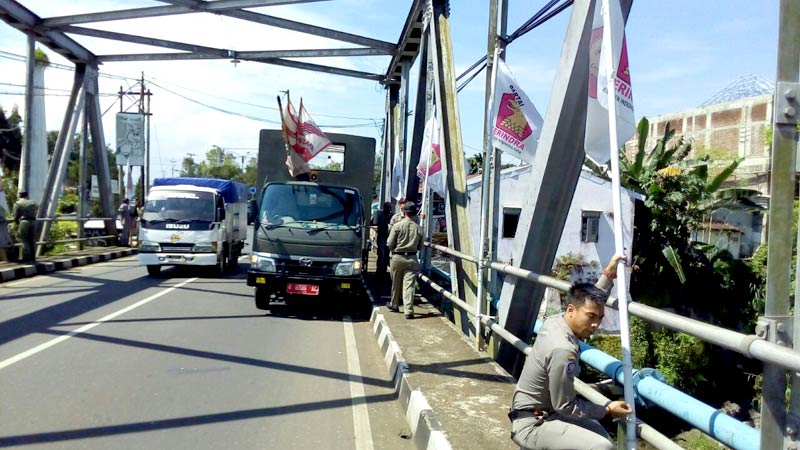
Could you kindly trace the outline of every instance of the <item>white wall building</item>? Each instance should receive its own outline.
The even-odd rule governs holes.
[[[598,278],[602,269],[614,254],[612,183],[583,170],[579,179],[558,249],[556,258],[569,254],[580,255],[587,264],[581,273],[573,273],[573,280],[593,280]],[[505,169],[501,172],[500,191],[500,217],[498,227],[498,261],[513,263],[513,243],[517,224],[527,190],[526,186],[531,175],[531,165]],[[481,214],[481,176],[467,179],[467,192],[475,256],[479,254]],[[639,194],[622,189],[623,239],[627,258],[631,260],[631,254],[635,199],[645,199]],[[618,331],[619,320],[617,311],[608,310],[602,328],[608,331]],[[560,308],[557,292],[548,292],[542,310]]]

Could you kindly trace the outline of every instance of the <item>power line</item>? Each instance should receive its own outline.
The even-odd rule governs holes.
[[[573,0],[567,0],[563,3],[548,13],[547,11],[555,5],[559,0],[551,0],[532,16],[521,26],[510,35],[500,37],[507,45],[519,38],[563,11],[573,3]],[[487,67],[486,60],[488,56],[484,55],[461,74],[457,76],[456,81],[459,80],[471,71],[480,65],[475,73],[457,87],[457,92],[460,92],[471,81]]]
[[[282,125],[279,121],[272,120],[260,117],[221,108],[189,97],[167,88],[160,84],[155,82],[151,78],[146,80],[151,84],[183,99],[222,113],[246,118],[252,120],[263,122],[275,125]],[[333,124],[317,125],[321,128],[333,128],[340,129],[374,127],[379,128],[377,119],[372,118],[340,116],[321,114],[315,114],[316,116],[350,120],[359,120],[372,121],[368,123],[348,124]],[[278,108],[250,103],[217,96],[188,88],[182,88],[189,90],[205,95],[207,95],[227,101],[274,111],[278,112]],[[0,51],[0,58],[8,59],[23,62],[27,61],[25,56],[4,51]],[[139,82],[139,79],[117,75],[110,74],[98,71],[98,76],[112,79]],[[52,67],[63,70],[74,71],[75,68],[55,63],[48,63],[48,67]],[[0,92],[0,94],[9,95],[25,95],[22,93]],[[99,94],[103,96],[115,96],[118,94]],[[45,95],[59,96],[59,94],[47,94]],[[18,85],[18,87],[24,87],[24,85]]]

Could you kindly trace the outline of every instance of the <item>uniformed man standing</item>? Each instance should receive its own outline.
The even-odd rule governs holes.
[[[548,318],[541,328],[533,346],[533,351],[527,358],[513,396],[510,417],[512,421],[512,440],[523,448],[531,450],[614,450],[607,433],[597,420],[609,415],[613,417],[626,417],[633,409],[624,401],[612,401],[605,405],[598,405],[576,397],[574,380],[579,374],[579,340],[589,338],[595,331],[604,317],[604,305],[616,274],[617,263],[621,257],[615,256],[606,268],[597,284],[581,283],[575,284],[569,291],[565,314]]]
[[[402,207],[404,218],[391,227],[387,243],[388,248],[391,252],[390,269],[392,280],[391,302],[386,306],[393,311],[399,311],[400,303],[402,299],[406,319],[413,319],[413,305],[417,272],[419,267],[417,252],[421,249],[423,241],[422,229],[415,221],[417,210],[414,202],[405,202]]]
[[[388,225],[388,229],[390,233],[392,227],[403,219],[404,215],[403,208],[407,201],[405,197],[401,197],[397,203],[398,208],[396,213],[390,218]]]
[[[26,191],[21,191],[18,195],[18,199],[13,208],[13,212],[15,221],[18,225],[18,236],[22,244],[23,252],[22,262],[34,262],[36,254],[35,233],[36,235],[36,219],[38,207],[36,203],[30,199]]]

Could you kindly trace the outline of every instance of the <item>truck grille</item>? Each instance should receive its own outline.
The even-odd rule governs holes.
[[[305,265],[296,260],[279,259],[277,268],[278,272],[283,272],[289,275],[296,274],[319,276],[329,276],[334,274],[335,264],[337,263],[327,262],[312,261],[311,265]]]
[[[162,243],[160,244],[162,252],[169,253],[192,253],[193,244],[189,243]]]

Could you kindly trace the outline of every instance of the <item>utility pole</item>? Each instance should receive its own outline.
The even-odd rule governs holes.
[[[132,90],[123,90],[121,85],[118,94],[120,102],[120,112],[125,112],[124,102],[123,100],[125,95],[137,95],[138,97],[134,104],[137,108],[139,114],[141,114],[146,122],[145,143],[145,158],[140,173],[140,182],[142,185],[142,197],[138,199],[142,205],[149,185],[150,169],[149,157],[150,155],[150,117],[152,114],[150,111],[150,99],[152,94],[149,89],[145,90],[145,86],[144,73],[142,72],[141,77],[138,83],[139,87],[138,91]],[[125,170],[129,170],[129,168],[123,169],[123,165],[118,165],[119,169],[118,183],[118,191],[121,197],[125,197],[123,187],[123,179],[122,175]],[[126,189],[131,187],[127,186]],[[147,99],[145,104],[145,98]]]

